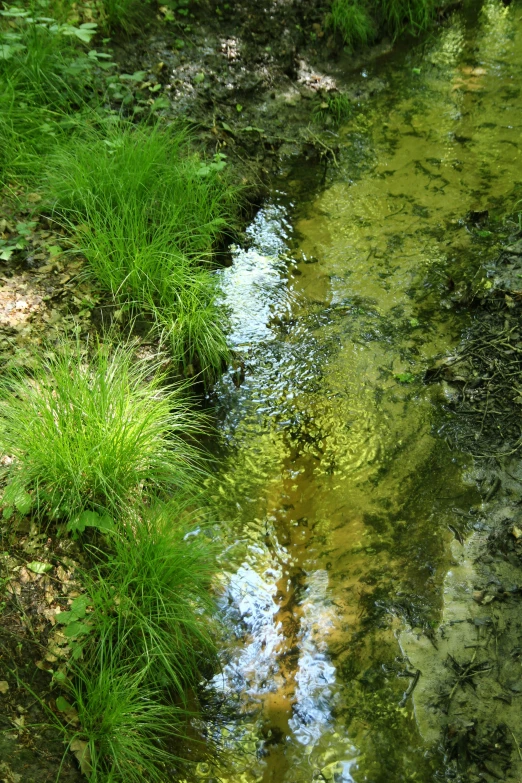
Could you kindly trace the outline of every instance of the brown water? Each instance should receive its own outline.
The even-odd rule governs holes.
[[[460,529],[480,502],[475,488],[466,478],[466,459],[450,451],[436,431],[443,417],[443,400],[421,381],[430,360],[454,346],[466,322],[449,304],[449,279],[467,278],[475,288],[488,285],[486,273],[488,250],[478,232],[468,230],[463,219],[468,210],[505,209],[521,179],[522,73],[522,8],[491,1],[469,13],[455,16],[445,28],[407,53],[399,51],[360,76],[382,87],[375,97],[360,107],[340,132],[339,166],[318,195],[292,202],[292,192],[303,192],[302,183],[290,179],[260,212],[249,229],[251,246],[234,251],[234,264],[222,273],[222,290],[232,315],[231,346],[244,358],[245,376],[240,386],[232,370],[217,389],[221,471],[214,484],[215,498],[223,520],[222,605],[230,632],[222,653],[223,666],[212,687],[232,716],[215,730],[224,750],[219,770],[200,764],[199,777],[231,783],[307,783],[311,781],[429,781],[441,767],[436,750],[423,744],[410,700],[403,697],[411,681],[408,661],[401,657],[397,633],[410,626],[429,637],[438,620],[452,525]]]

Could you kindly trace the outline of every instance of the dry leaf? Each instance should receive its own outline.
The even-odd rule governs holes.
[[[9,685],[7,681],[0,681],[0,694],[5,694],[9,689]]]
[[[74,739],[71,743],[70,748],[78,760],[80,767],[82,773],[88,776],[92,770],[90,750],[87,742],[79,739]]]

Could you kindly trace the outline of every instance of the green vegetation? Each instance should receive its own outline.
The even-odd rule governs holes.
[[[91,528],[85,556],[91,567],[79,574],[83,590],[56,619],[68,643],[68,652],[53,674],[67,696],[56,699],[65,740],[92,781],[163,781],[163,765],[175,761],[174,740],[184,736],[189,715],[186,692],[195,689],[212,666],[215,651],[211,636],[213,602],[209,593],[215,558],[205,531],[206,513],[198,508],[198,453],[181,438],[201,427],[201,420],[192,413],[177,388],[168,385],[159,359],[138,358],[132,345],[111,348],[99,343],[91,353],[67,343],[36,361],[31,378],[16,371],[3,383],[0,394],[0,450],[13,460],[4,468],[8,483],[3,495],[4,515],[36,513],[37,519],[68,519],[67,528],[77,536]]]
[[[71,611],[57,616],[82,659],[70,664],[62,682],[70,700],[61,707],[65,714],[75,711],[80,725],[78,730],[64,729],[70,745],[82,750],[94,781],[124,781],[164,780],[161,770],[165,763],[173,761],[172,739],[183,736],[189,713],[186,703],[187,689],[198,684],[213,657],[214,649],[210,636],[209,614],[212,606],[209,596],[209,585],[213,570],[213,558],[204,534],[192,535],[197,518],[179,499],[168,504],[161,504],[127,518],[124,530],[110,537],[110,555],[98,553],[98,565],[83,577],[88,592],[74,602]]]
[[[352,105],[350,100],[347,95],[340,93],[335,93],[331,92],[326,94],[323,98],[320,98],[314,107],[313,112],[314,121],[324,124],[331,122],[335,125],[339,125],[350,117],[352,110]]]
[[[433,19],[435,8],[434,0],[377,0],[373,2],[366,0],[333,0],[330,13],[326,23],[342,36],[345,44],[350,49],[366,45],[376,38],[379,33],[390,35],[394,38],[406,31],[416,35],[427,28]]]
[[[147,495],[186,485],[193,472],[193,452],[180,436],[197,428],[194,417],[177,388],[167,386],[157,360],[137,359],[131,344],[112,349],[99,345],[89,360],[80,347],[64,345],[44,358],[37,358],[35,371],[31,379],[18,371],[3,379],[0,385],[0,449],[14,460],[7,469],[8,484],[3,498],[8,507],[17,506],[29,494],[33,505],[40,515],[74,519],[86,509],[117,516],[127,511],[141,492]]]
[[[42,167],[44,155],[62,135],[81,122],[81,110],[85,108],[87,99],[97,87],[96,73],[103,64],[103,55],[92,49],[87,55],[80,43],[88,44],[94,35],[96,25],[87,23],[80,26],[58,23],[51,19],[32,16],[29,10],[14,8],[0,12],[0,20],[4,23],[0,30],[0,182],[10,177],[23,177],[32,181],[36,179]]]
[[[215,650],[201,619],[211,607],[208,589],[213,570],[213,557],[207,539],[203,534],[191,535],[204,524],[204,512],[193,509],[190,496],[179,494],[166,504],[158,502],[151,508],[143,507],[126,526],[125,533],[114,537],[111,556],[103,560],[86,579],[86,585],[94,606],[93,620],[96,651],[103,645],[121,650],[121,654],[129,663],[138,661],[155,687],[168,687],[174,691],[180,701],[184,703],[187,687],[196,687]]]
[[[199,157],[190,153],[186,131],[157,126],[151,128],[135,127],[119,122],[102,133],[94,131],[59,148],[52,158],[48,178],[55,211],[72,232],[78,224],[85,230],[76,231],[78,245],[88,260],[92,274],[121,305],[151,313],[156,324],[168,335],[175,361],[185,367],[197,365],[207,381],[216,376],[228,356],[224,333],[224,317],[217,304],[214,277],[210,268],[213,246],[232,223],[236,201],[236,191],[222,174],[223,161],[204,163]]]

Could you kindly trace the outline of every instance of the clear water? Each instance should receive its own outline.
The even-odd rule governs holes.
[[[222,651],[222,669],[211,685],[234,715],[215,732],[224,749],[219,767],[199,766],[199,777],[231,783],[307,783],[311,781],[429,781],[441,761],[419,734],[411,701],[402,698],[411,680],[396,638],[401,628],[413,627],[428,635],[437,623],[452,525],[480,499],[466,477],[466,459],[450,451],[436,431],[441,415],[441,399],[421,381],[429,361],[453,347],[464,325],[461,316],[447,306],[448,281],[465,271],[473,286],[486,285],[480,259],[484,252],[461,220],[469,210],[505,209],[521,180],[522,70],[522,8],[488,0],[482,9],[455,16],[445,28],[407,52],[400,51],[374,64],[362,78],[374,79],[382,88],[339,132],[339,165],[320,192],[296,202],[291,195],[307,188],[290,178],[256,217],[249,230],[250,246],[234,252],[233,265],[221,273],[222,291],[232,317],[231,345],[244,360],[244,378],[238,386],[238,371],[230,370],[216,391],[221,471],[212,486],[223,523],[221,602],[230,630]]]

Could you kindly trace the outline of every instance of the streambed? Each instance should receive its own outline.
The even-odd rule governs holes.
[[[323,189],[294,204],[291,193],[305,190],[299,170],[283,181],[249,228],[249,247],[234,249],[232,266],[221,272],[222,295],[232,314],[231,345],[242,360],[221,381],[215,396],[220,435],[216,450],[222,467],[213,487],[216,503],[223,521],[221,602],[230,632],[222,651],[222,668],[211,687],[234,717],[214,729],[225,759],[219,770],[200,764],[199,777],[238,782],[375,781],[433,780],[442,767],[433,733],[424,731],[427,706],[416,703],[416,668],[410,659],[404,636],[433,647],[442,612],[445,579],[454,562],[453,529],[479,512],[481,499],[471,476],[472,459],[451,450],[437,432],[445,414],[440,388],[422,384],[428,363],[455,347],[469,316],[451,306],[455,282],[464,268],[476,286],[485,285],[484,252],[463,216],[503,207],[520,175],[520,132],[522,100],[517,80],[522,62],[522,17],[518,8],[487,1],[482,8],[460,13],[435,37],[377,62],[362,77],[382,80],[384,88],[338,132],[341,154]]]

